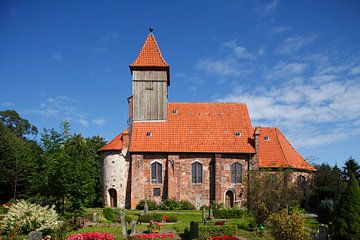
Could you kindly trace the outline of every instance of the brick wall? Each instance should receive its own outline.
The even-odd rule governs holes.
[[[132,161],[131,166],[131,208],[135,208],[139,201],[146,198],[160,202],[168,198],[180,200],[187,200],[193,203],[197,207],[204,205],[208,205],[214,200],[218,202],[224,202],[226,191],[232,191],[234,194],[235,205],[243,206],[246,201],[248,159],[248,155],[214,154],[193,153],[179,154],[170,154],[165,153],[161,154],[151,153],[145,154],[133,154],[131,157]],[[151,183],[151,163],[156,161],[162,164],[162,183]],[[238,161],[242,166],[242,183],[231,183],[231,164]],[[191,176],[191,164],[199,161],[202,165],[202,183],[193,183]],[[160,196],[154,196],[154,188],[160,189]]]

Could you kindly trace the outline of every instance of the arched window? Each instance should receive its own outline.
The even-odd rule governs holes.
[[[162,164],[159,162],[153,162],[151,165],[151,182],[154,183],[162,183]]]
[[[298,185],[303,188],[304,187],[306,186],[307,182],[305,176],[301,175],[298,177]]]
[[[192,174],[192,183],[202,183],[202,164],[199,162],[195,162],[191,164]]]
[[[231,182],[234,183],[241,183],[242,181],[242,165],[240,163],[236,162],[231,165]]]

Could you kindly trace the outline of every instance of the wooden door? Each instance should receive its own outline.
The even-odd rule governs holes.
[[[229,207],[227,208],[233,207],[234,201],[234,195],[232,191],[227,191],[225,195],[225,207]]]
[[[117,207],[117,193],[115,189],[111,188],[110,190],[109,188],[110,203],[110,207]]]

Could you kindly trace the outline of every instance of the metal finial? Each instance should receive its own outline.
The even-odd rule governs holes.
[[[153,28],[149,27],[150,34],[151,33],[155,30]]]

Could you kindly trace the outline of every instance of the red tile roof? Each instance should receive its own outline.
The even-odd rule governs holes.
[[[245,104],[231,103],[168,103],[168,121],[161,121],[133,122],[130,152],[186,152],[229,153],[254,153],[255,149],[251,143],[253,132],[247,108]],[[236,136],[236,132],[240,132],[241,136]],[[147,133],[151,135],[147,137]]]
[[[130,68],[135,67],[169,67],[169,66],[165,61],[162,55],[154,36],[151,32],[146,39],[141,50],[138,55],[134,62],[130,64]]]
[[[279,129],[275,128],[266,128],[260,127],[259,146],[259,152],[258,150],[259,158],[259,168],[285,168],[302,169],[312,171],[316,169],[308,163],[306,161],[291,145]],[[266,135],[269,139],[267,140],[263,139]]]
[[[99,152],[102,151],[113,151],[122,150],[123,148],[127,148],[129,145],[129,140],[128,133],[129,133],[128,129],[125,129],[123,132],[118,135],[113,139],[105,145],[98,150]]]

